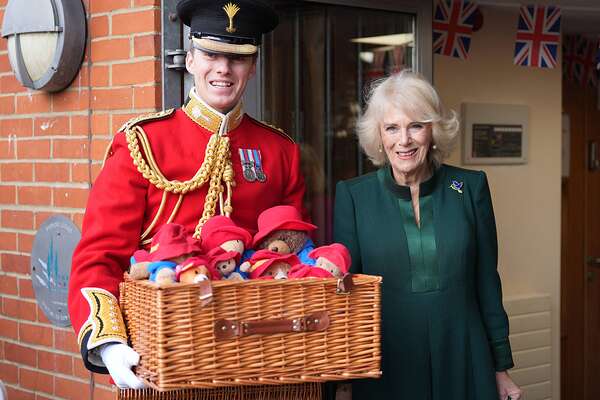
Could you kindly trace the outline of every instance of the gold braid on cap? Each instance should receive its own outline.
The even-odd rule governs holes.
[[[140,126],[132,124],[123,128],[133,162],[142,176],[158,189],[176,194],[181,194],[177,205],[180,205],[182,195],[195,190],[199,188],[207,182],[210,182],[205,201],[203,213],[195,229],[194,238],[200,238],[200,232],[203,225],[209,218],[215,215],[217,201],[221,200],[222,205],[224,188],[222,182],[223,181],[227,190],[226,198],[221,208],[222,212],[229,217],[233,210],[231,203],[232,188],[235,183],[230,151],[230,142],[228,136],[222,136],[217,133],[212,134],[206,147],[204,161],[194,176],[189,180],[183,182],[176,180],[168,180],[161,172],[155,160],[146,134]],[[161,214],[163,209],[162,206],[150,226],[154,226]],[[179,207],[176,208],[168,220],[172,220]],[[146,238],[149,232],[143,234],[142,240]]]

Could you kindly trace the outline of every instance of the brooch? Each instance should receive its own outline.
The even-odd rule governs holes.
[[[450,188],[462,194],[463,193],[462,189],[464,185],[464,184],[461,180],[461,182],[454,180],[452,180],[451,183]]]

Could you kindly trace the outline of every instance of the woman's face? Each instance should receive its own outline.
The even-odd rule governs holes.
[[[412,119],[400,109],[393,107],[388,107],[383,116],[380,126],[380,130],[383,149],[392,168],[396,180],[403,180],[407,176],[424,178],[420,174],[425,174],[428,170],[427,155],[431,146],[432,140],[432,128],[430,122],[423,122]]]

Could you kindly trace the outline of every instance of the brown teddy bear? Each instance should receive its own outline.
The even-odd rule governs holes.
[[[260,214],[257,222],[258,226],[258,230],[253,239],[253,248],[257,250],[267,250],[281,254],[293,254],[297,255],[301,262],[308,265],[314,265],[315,261],[307,256],[314,248],[314,244],[310,238],[309,233],[318,228],[314,225],[303,221],[300,213],[295,207],[287,205],[282,205],[268,208]]]

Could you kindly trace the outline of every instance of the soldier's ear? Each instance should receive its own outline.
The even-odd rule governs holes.
[[[193,70],[194,56],[194,50],[195,49],[191,48],[187,51],[186,56],[185,62],[186,64],[186,69],[189,73],[193,75],[192,68]]]

